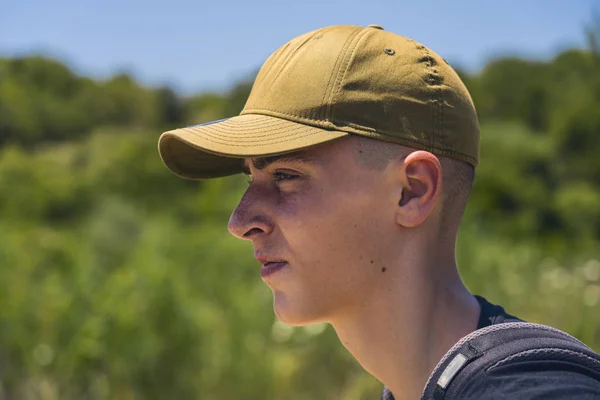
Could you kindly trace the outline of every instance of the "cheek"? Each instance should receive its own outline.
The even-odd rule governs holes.
[[[301,264],[303,272],[311,279],[345,281],[363,278],[375,269],[377,246],[383,228],[381,222],[376,217],[379,211],[373,201],[374,196],[356,193],[350,194],[337,190],[338,196],[321,192],[312,198],[297,198],[283,207],[280,221],[283,234],[295,260]]]

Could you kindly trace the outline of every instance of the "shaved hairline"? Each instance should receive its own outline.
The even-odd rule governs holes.
[[[454,235],[457,231],[465,211],[468,199],[475,177],[475,169],[471,164],[447,157],[438,157],[442,166],[443,204],[444,212],[442,224],[446,233]],[[383,170],[392,161],[406,156],[417,149],[395,143],[364,137],[355,136],[354,156],[357,164],[363,167],[379,170]]]

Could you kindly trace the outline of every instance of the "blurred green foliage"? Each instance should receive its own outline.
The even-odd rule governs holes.
[[[163,130],[238,114],[248,95],[252,81],[242,82],[227,93],[206,93],[185,98],[168,88],[146,88],[124,73],[102,82],[78,76],[63,64],[45,57],[0,58],[0,327],[0,398],[13,399],[335,399],[377,399],[382,385],[366,374],[338,342],[332,330],[324,325],[295,328],[277,322],[272,311],[270,290],[260,281],[250,245],[229,237],[225,224],[246,184],[240,176],[205,182],[183,181],[167,172],[156,152],[157,137]],[[459,266],[468,286],[522,318],[563,328],[600,351],[600,63],[597,35],[590,31],[590,48],[569,50],[546,62],[507,58],[493,60],[478,74],[461,73],[476,103],[482,124],[482,160],[458,242]]]

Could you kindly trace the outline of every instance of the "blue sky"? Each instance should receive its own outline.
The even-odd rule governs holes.
[[[371,0],[237,1],[170,0],[166,1],[143,0],[65,0],[52,2],[37,0],[5,0],[0,7],[0,55],[12,55],[36,52],[52,55],[69,64],[79,73],[96,77],[106,77],[120,71],[128,71],[145,84],[168,84],[183,92],[225,89],[260,66],[269,54],[291,38],[314,29],[334,24],[382,25],[385,29],[414,39],[431,48],[455,65],[477,71],[491,57],[507,54],[536,58],[549,58],[566,47],[583,46],[585,42],[584,26],[591,21],[592,11],[600,9],[600,4],[594,0],[506,0],[502,1],[466,0],[393,1]]]

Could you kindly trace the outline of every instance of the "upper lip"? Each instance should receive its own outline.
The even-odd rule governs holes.
[[[277,257],[259,254],[255,254],[255,259],[256,259],[263,265],[270,263],[279,262],[286,262],[286,261],[282,259]]]

